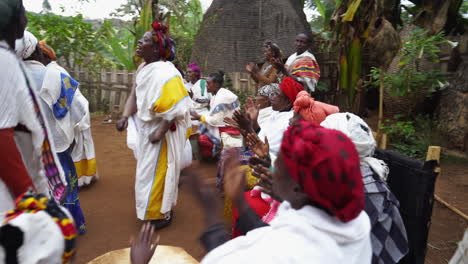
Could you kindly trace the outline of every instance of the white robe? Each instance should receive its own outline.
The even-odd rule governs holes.
[[[69,148],[75,138],[75,128],[85,117],[87,112],[89,112],[87,101],[81,93],[78,88],[76,89],[69,112],[61,119],[55,117],[53,113],[53,106],[60,97],[61,93],[62,83],[61,74],[63,73],[70,76],[67,71],[54,62],[51,62],[46,69],[45,77],[40,92],[40,96],[49,109],[47,117],[51,128],[57,152],[64,152]]]
[[[72,104],[73,107],[78,107],[81,119],[75,125],[73,129],[73,140],[71,137],[72,132],[67,128],[70,126],[66,126],[60,130],[67,131],[63,134],[67,135],[67,139],[63,144],[69,144],[70,139],[75,141],[75,145],[71,154],[77,170],[78,182],[78,186],[90,184],[93,179],[97,179],[98,177],[96,166],[94,144],[91,132],[91,124],[88,100],[84,97],[78,87],[75,93],[74,100]],[[44,85],[44,89],[41,90],[40,96],[52,106],[57,100],[60,95],[59,90],[57,86],[48,85]],[[48,64],[46,68],[55,73],[60,72],[70,76],[68,72],[54,61],[53,61]],[[49,89],[54,86],[55,90]]]
[[[273,112],[272,108],[271,106],[259,110],[259,115],[257,121],[260,127],[262,127],[264,124],[270,117]]]
[[[284,132],[286,131],[289,126],[289,120],[293,117],[294,113],[291,109],[291,111],[283,112],[273,111],[270,115],[269,119],[262,124],[264,125],[260,127],[261,129],[258,135],[261,140],[264,141],[264,138],[267,137],[269,142],[270,150],[270,157],[273,165],[280,150],[282,140]]]
[[[134,141],[137,160],[136,182],[135,187],[137,217],[142,220],[161,219],[159,213],[167,217],[176,203],[178,191],[178,185],[187,131],[190,125],[189,101],[190,99],[187,92],[183,86],[181,74],[172,63],[159,61],[147,65],[140,70],[136,78],[136,84],[137,112],[134,120],[129,120],[138,126],[137,137]],[[170,130],[165,134],[164,139],[153,145],[149,140],[149,136],[159,128],[162,120],[174,120],[177,128],[174,132]],[[162,200],[154,198],[156,185],[162,179],[158,177],[164,177],[164,183]],[[161,175],[161,171],[157,169],[162,167],[167,168],[165,175]],[[164,150],[166,155],[159,155]]]
[[[14,128],[19,124],[25,125],[32,133],[15,132],[15,139],[18,149],[21,154],[24,164],[30,176],[37,191],[50,196],[50,190],[45,173],[42,161],[42,147],[44,140],[44,135],[43,130],[34,110],[34,106],[26,80],[28,77],[30,85],[35,86],[35,81],[29,74],[25,66],[9,48],[5,41],[0,41],[0,68],[4,70],[0,75],[0,129]],[[5,184],[0,179],[0,223],[6,212],[14,208],[14,199]],[[56,165],[60,173],[62,183],[66,186],[66,182],[62,168],[54,150],[52,152]],[[39,104],[42,113],[44,116],[43,106]],[[53,141],[50,141],[51,148],[54,149]],[[38,89],[32,88],[34,93]],[[39,100],[37,94],[35,98]],[[45,120],[47,129],[47,120]]]
[[[209,112],[210,101],[212,97],[212,94],[208,92],[207,86],[206,84],[206,80],[200,79],[194,84],[193,85],[190,81],[186,86],[187,90],[192,93],[192,103],[191,110],[194,111],[200,115],[207,114],[205,113]],[[202,82],[206,85],[203,91],[201,86]]]
[[[283,202],[279,207],[277,217],[266,227],[254,229],[243,236],[236,238],[213,250],[202,260],[203,264],[221,263],[225,264],[244,263],[290,263],[351,264],[370,264],[372,251],[370,237],[370,220],[364,211],[355,219],[346,223],[341,222],[335,217],[329,215],[322,210],[311,206],[306,206],[298,210],[293,209],[288,202]]]
[[[212,96],[210,103],[210,111],[203,116],[202,120],[207,127],[209,131],[214,137],[222,142],[224,147],[225,148],[242,147],[242,135],[231,135],[224,132],[220,133],[219,130],[220,127],[225,127],[226,125],[224,121],[224,117],[232,117],[235,110],[239,109],[240,103],[239,103],[237,95],[225,88],[220,88],[216,94]]]

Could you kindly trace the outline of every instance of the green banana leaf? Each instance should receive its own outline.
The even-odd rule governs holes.
[[[140,13],[140,19],[139,17],[138,23],[135,29],[136,36],[133,49],[135,50],[136,47],[139,39],[143,37],[144,33],[151,30],[152,28],[153,16],[152,7],[153,1],[151,0],[145,0],[144,5]],[[140,60],[135,55],[134,57],[134,61],[135,65],[139,64]]]
[[[353,0],[349,5],[347,11],[346,11],[342,20],[342,21],[347,22],[353,21],[354,17],[355,14],[359,7],[361,3],[361,0]]]

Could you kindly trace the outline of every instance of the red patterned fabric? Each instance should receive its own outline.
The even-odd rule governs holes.
[[[198,139],[200,150],[201,153],[203,157],[212,157],[214,143],[211,141],[207,135],[199,135]]]
[[[244,196],[248,204],[255,212],[261,219],[263,217],[269,212],[270,208],[270,204],[265,201],[259,196],[254,197],[251,195],[251,191],[249,191],[244,193]],[[239,236],[245,235],[240,232],[236,228],[236,223],[239,217],[239,213],[236,207],[233,204],[232,209],[232,238],[235,238]]]
[[[289,98],[291,102],[294,102],[299,92],[303,91],[304,89],[303,85],[301,83],[297,82],[292,78],[291,77],[287,77],[282,80],[282,81],[280,85],[280,88],[283,93]]]
[[[327,129],[313,123],[301,120],[296,125],[292,126],[285,132],[282,143],[281,150],[281,155],[287,170],[292,178],[301,185],[303,190],[309,197],[311,201],[323,209],[335,216],[343,222],[347,222],[356,218],[364,208],[364,195],[359,156],[352,141],[342,132],[335,130]]]
[[[163,58],[168,59],[171,57],[172,47],[172,43],[168,34],[168,27],[158,21],[154,21],[152,24],[153,32],[152,31],[153,38],[155,42],[159,43],[159,55]]]
[[[220,134],[224,132],[225,133],[229,134],[230,135],[240,135],[240,131],[239,130],[229,126],[224,126],[226,127],[219,127],[219,132]]]

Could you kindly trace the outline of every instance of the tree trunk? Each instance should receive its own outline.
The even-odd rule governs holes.
[[[285,57],[294,52],[294,39],[297,34],[310,29],[303,11],[300,6],[301,0],[214,0],[204,17],[199,33],[195,41],[191,60],[200,65],[205,73],[221,70],[228,72],[240,72],[245,71],[244,65],[249,61],[258,62],[263,62],[263,42],[268,39],[278,44],[282,49]]]

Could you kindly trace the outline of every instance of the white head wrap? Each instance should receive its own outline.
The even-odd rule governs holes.
[[[279,93],[280,90],[279,85],[278,83],[271,83],[273,84],[269,84],[262,87],[258,90],[258,94],[262,96],[270,98],[275,95]]]
[[[371,130],[365,121],[359,117],[351,113],[338,113],[327,116],[326,119],[320,125],[326,128],[338,130],[344,133],[352,140],[355,145],[361,161],[361,165],[368,165],[376,173],[377,173],[382,180],[386,180],[389,170],[387,165],[382,161],[372,157],[376,147],[376,143]]]
[[[17,39],[15,45],[15,51],[18,57],[25,59],[29,58],[33,53],[35,51],[36,47],[38,44],[38,39],[31,33],[27,31],[24,32],[24,37],[21,39]]]

